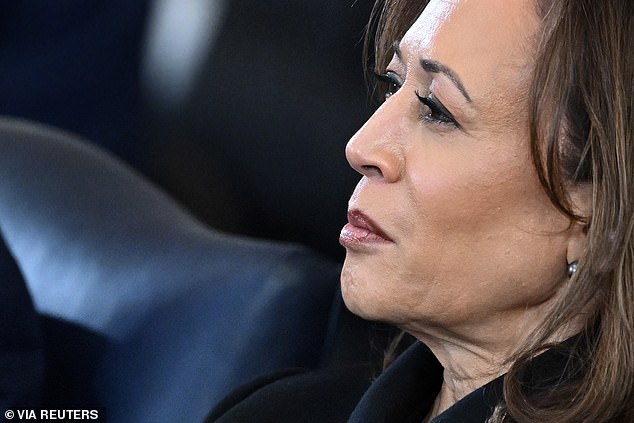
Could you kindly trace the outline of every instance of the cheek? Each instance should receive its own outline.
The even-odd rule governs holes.
[[[454,158],[443,160],[440,154],[433,155],[434,161],[409,168],[408,180],[411,209],[407,218],[409,227],[414,228],[406,239],[404,261],[428,281],[470,281],[476,284],[476,290],[443,284],[437,290],[455,290],[456,299],[477,290],[498,289],[503,293],[507,288],[514,294],[521,290],[529,291],[532,285],[527,281],[533,275],[535,280],[544,279],[544,285],[552,279],[565,254],[565,231],[569,223],[549,202],[527,158],[500,154],[499,148],[496,154],[462,156],[457,163]],[[537,275],[537,268],[544,269],[546,273]],[[519,285],[508,286],[509,281]]]
[[[428,226],[427,230],[432,229],[442,231],[454,229],[463,226],[470,226],[477,220],[485,220],[487,216],[495,212],[499,207],[500,200],[508,197],[509,192],[505,192],[505,181],[496,179],[496,175],[491,174],[491,170],[476,166],[467,160],[453,161],[436,159],[432,162],[415,165],[408,169],[407,178],[409,201],[411,207],[409,219],[414,220],[417,225]]]
[[[466,232],[487,230],[502,223],[509,227],[520,222],[532,214],[541,214],[546,209],[552,209],[530,164],[530,156],[526,154],[518,155],[516,149],[503,150],[504,143],[500,142],[495,147],[486,149],[480,148],[465,149],[460,146],[433,146],[425,151],[412,151],[406,175],[409,197],[409,202],[412,206],[408,218],[442,231],[450,231],[460,228]],[[544,199],[548,203],[547,207],[540,206]]]

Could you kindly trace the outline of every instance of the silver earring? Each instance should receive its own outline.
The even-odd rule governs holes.
[[[576,272],[578,268],[578,263],[577,261],[573,261],[568,265],[567,272],[568,278],[571,278]]]

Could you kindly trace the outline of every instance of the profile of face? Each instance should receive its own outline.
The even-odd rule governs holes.
[[[461,336],[481,336],[477,331],[490,329],[515,331],[539,316],[556,295],[559,287],[566,281],[566,264],[580,254],[584,244],[583,234],[554,208],[541,187],[530,153],[528,117],[528,94],[539,22],[533,0],[432,0],[399,43],[385,76],[392,87],[384,103],[349,142],[345,152],[350,165],[363,176],[349,202],[349,224],[343,228],[340,239],[347,252],[341,279],[343,297],[349,309],[363,317],[393,323],[415,334],[457,333]]]

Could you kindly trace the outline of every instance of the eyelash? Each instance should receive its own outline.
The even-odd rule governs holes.
[[[386,100],[394,94],[399,90],[402,84],[398,79],[396,75],[392,72],[388,72],[384,74],[374,73],[375,77],[379,83],[384,86],[381,87],[384,95],[384,100]]]
[[[456,128],[460,128],[460,126],[453,116],[437,98],[431,93],[426,96],[421,96],[416,89],[415,94],[419,101],[425,106],[428,111],[427,113],[422,114],[423,119],[431,123],[440,125],[451,126]],[[397,78],[395,73],[388,72],[384,74],[375,74],[378,81],[386,85],[384,93],[384,100],[386,100],[394,94],[401,88],[402,84]]]
[[[415,93],[420,102],[425,105],[430,111],[424,115],[425,119],[434,123],[445,125],[450,125],[456,128],[461,128],[453,116],[437,98],[431,93],[423,98],[417,90]]]

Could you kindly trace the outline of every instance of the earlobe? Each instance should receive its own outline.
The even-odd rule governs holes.
[[[570,234],[567,250],[567,263],[570,264],[574,262],[578,262],[583,256],[586,248],[587,240],[587,224],[582,222],[572,222],[569,230]]]
[[[583,256],[586,249],[588,231],[592,208],[592,186],[584,184],[576,187],[570,191],[570,198],[575,214],[584,218],[584,221],[572,221],[569,229],[570,234],[567,251],[567,263],[570,264],[574,262],[578,262]]]

